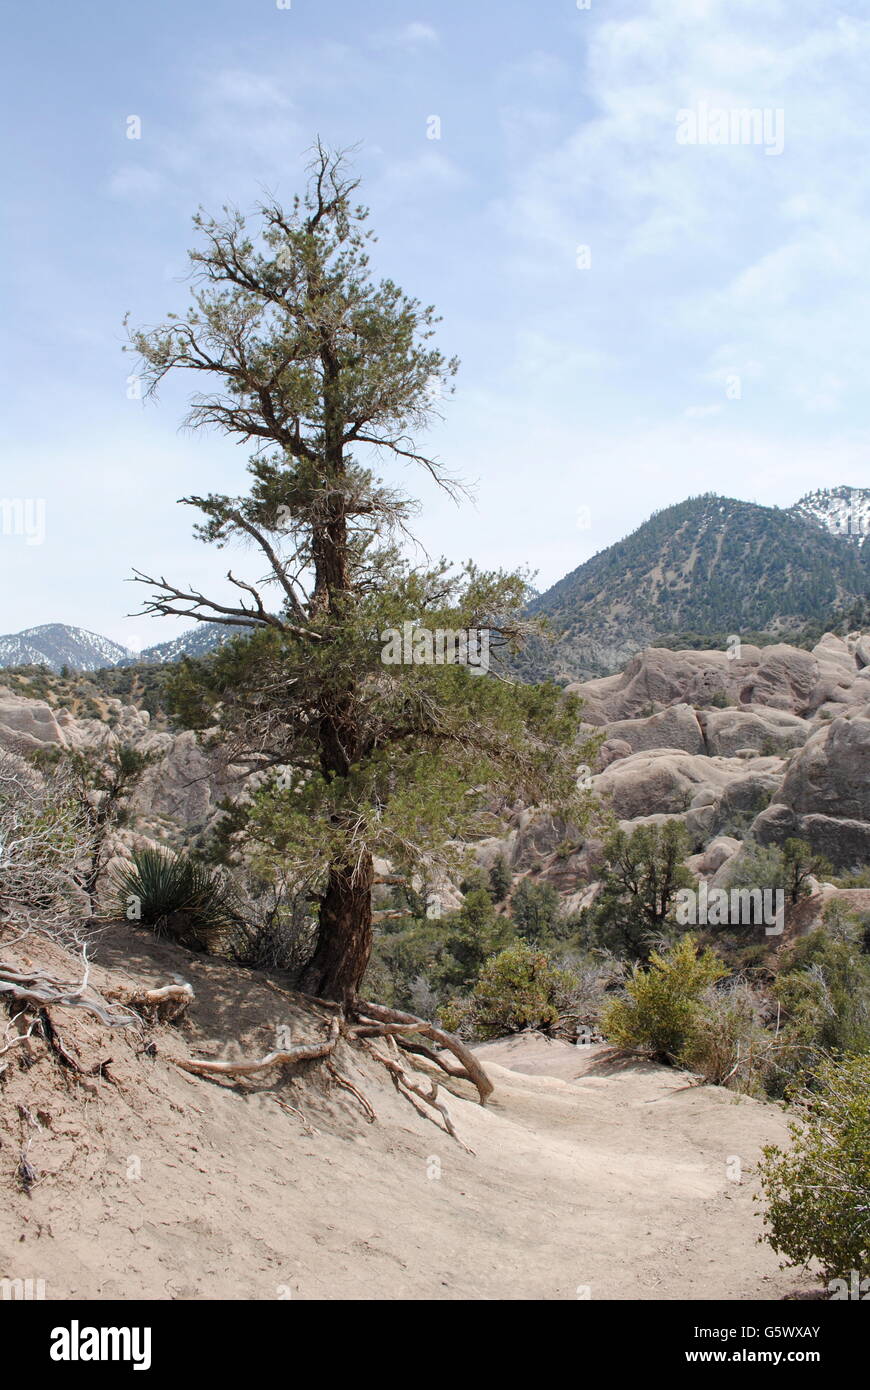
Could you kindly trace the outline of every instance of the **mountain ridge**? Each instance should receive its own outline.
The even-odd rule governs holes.
[[[34,665],[46,667],[57,675],[65,665],[75,671],[86,672],[127,667],[144,664],[164,664],[178,660],[183,656],[201,656],[229,639],[229,629],[215,623],[202,623],[176,637],[137,652],[87,629],[60,623],[50,623],[32,627],[17,633],[0,635],[0,669]]]
[[[789,510],[793,514],[820,526],[837,536],[845,538],[862,547],[870,531],[870,488],[862,488],[845,485],[831,489],[820,489],[806,494]]]
[[[550,676],[567,681],[613,672],[645,646],[723,637],[733,632],[747,638],[794,636],[807,625],[831,626],[833,617],[865,602],[870,586],[870,489],[845,486],[808,492],[789,508],[769,507],[707,492],[658,510],[627,536],[595,554],[530,601],[529,614],[546,617],[559,635],[554,645],[533,638],[513,666],[527,680]],[[52,622],[0,637],[0,668],[42,664],[56,673],[65,665],[82,672],[175,662],[184,656],[202,656],[229,639],[234,632],[216,623],[205,623],[137,653],[84,628]]]
[[[610,674],[640,650],[662,638],[754,634],[793,635],[811,622],[826,626],[832,616],[862,602],[870,586],[870,547],[851,546],[821,517],[707,493],[657,511],[628,536],[597,553],[530,602],[530,614],[546,618],[559,637],[553,646],[533,640],[519,665],[528,674],[574,680],[582,676]]]

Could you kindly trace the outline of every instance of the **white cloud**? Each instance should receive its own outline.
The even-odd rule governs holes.
[[[806,0],[703,0],[676,6],[669,0],[637,0],[627,18],[600,10],[589,26],[583,92],[592,113],[558,142],[551,139],[513,166],[513,193],[498,209],[514,236],[506,263],[546,308],[554,339],[566,332],[552,296],[557,282],[566,276],[578,242],[593,248],[582,304],[566,290],[571,316],[590,314],[608,351],[642,359],[651,378],[703,377],[722,366],[726,344],[734,361],[754,361],[764,376],[771,424],[783,408],[815,414],[857,404],[870,368],[870,286],[866,274],[870,165],[866,158],[866,132],[870,119],[866,66],[870,58],[870,22],[837,15]],[[728,108],[782,109],[785,114],[785,151],[771,158],[758,146],[678,146],[675,137],[675,112],[703,101]],[[620,296],[633,299],[637,308],[632,329],[617,311],[607,322],[607,302]],[[514,128],[521,117],[515,101],[509,116]],[[837,387],[829,381],[832,362],[837,364]],[[536,92],[529,119],[538,120]],[[626,367],[626,398],[634,385]]]
[[[295,76],[284,79],[264,72],[235,67],[210,69],[192,84],[184,118],[143,121],[143,138],[137,147],[135,164],[129,161],[113,173],[107,186],[111,196],[137,202],[159,197],[186,210],[198,200],[218,206],[255,180],[259,196],[270,190],[275,173],[290,164],[295,175],[312,135],[300,125],[290,93],[298,90]]]
[[[421,140],[424,147],[419,154],[409,158],[386,162],[380,176],[380,183],[375,187],[373,195],[381,206],[384,199],[410,196],[416,190],[426,187],[436,187],[444,190],[458,188],[467,183],[468,178],[459,165],[432,144],[426,144]]]
[[[407,24],[399,29],[381,33],[375,40],[375,45],[381,47],[395,46],[410,49],[416,49],[433,45],[439,43],[439,36],[437,31],[430,23],[416,21]]]
[[[209,103],[257,108],[262,107],[286,107],[291,104],[289,96],[277,80],[261,72],[241,69],[225,69],[214,74],[202,93],[202,100]]]

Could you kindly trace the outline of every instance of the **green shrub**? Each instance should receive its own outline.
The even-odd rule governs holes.
[[[870,888],[870,867],[856,868],[832,880],[837,887],[844,889],[855,889]]]
[[[133,854],[132,863],[118,873],[116,884],[122,914],[129,920],[141,921],[154,928],[155,932],[171,936],[182,944],[211,951],[227,943],[238,925],[238,916],[233,907],[231,891],[222,873],[183,855],[156,849],[144,849]]]
[[[786,1038],[805,1049],[859,1053],[870,1052],[870,959],[861,949],[860,928],[838,904],[832,902],[825,910],[822,926],[800,938],[784,953],[773,991],[787,1021]]]
[[[727,889],[755,889],[775,891],[780,890],[785,891],[785,879],[782,854],[776,846],[763,846],[748,838],[743,848],[728,867]]]
[[[460,892],[465,896],[471,892],[486,891],[492,900],[494,899],[490,876],[482,866],[473,865],[466,873],[460,883]]]
[[[833,870],[829,861],[815,852],[807,842],[790,837],[781,848],[774,846],[764,847],[753,841],[747,843],[746,849],[736,859],[728,881],[728,888],[757,888],[783,891],[792,905],[810,893],[809,877],[827,878]]]
[[[782,849],[787,891],[793,904],[810,893],[809,877],[813,876],[817,878],[827,878],[833,873],[833,866],[823,855],[816,853],[808,843],[797,838],[789,838],[785,842]]]
[[[439,934],[443,942],[443,951],[437,973],[438,980],[448,988],[466,988],[474,984],[485,961],[511,942],[515,933],[510,920],[498,914],[488,890],[473,887],[465,896],[461,908],[442,922]]]
[[[490,890],[495,902],[503,902],[510,891],[512,880],[511,870],[506,858],[502,853],[489,871]]]
[[[412,1007],[412,994],[415,980],[422,975],[440,980],[445,953],[443,919],[414,918],[409,915],[397,921],[385,921],[376,925],[373,949],[362,988],[365,997],[376,998],[389,1006],[416,1012]]]
[[[568,973],[554,968],[547,955],[520,941],[504,950],[485,963],[471,996],[474,1034],[484,1039],[516,1033],[529,1028],[550,1032],[559,1024],[563,999],[572,982]]]
[[[854,1270],[866,1277],[870,1272],[870,1056],[823,1061],[815,1074],[814,1089],[804,1092],[805,1118],[791,1124],[792,1146],[785,1152],[777,1146],[766,1146],[760,1172],[762,1191],[766,1203],[764,1239],[791,1265],[806,1265],[817,1260],[827,1278],[846,1277]]]
[[[601,1026],[604,1036],[617,1047],[629,1050],[640,1050],[659,1060],[674,1062],[679,1060],[687,1044],[696,1034],[701,1015],[701,998],[710,987],[727,974],[727,969],[709,947],[699,954],[698,942],[693,935],[687,934],[665,952],[652,952],[648,970],[636,965],[625,987],[625,997],[616,999],[604,1010]]]
[[[680,1064],[703,1078],[708,1084],[723,1085],[752,1094],[762,1094],[770,1063],[771,1036],[762,1023],[763,998],[746,984],[729,982],[725,987],[707,991],[689,1028],[678,1058]]]
[[[530,878],[523,878],[511,897],[510,912],[518,933],[526,941],[534,945],[539,945],[552,934],[557,920],[559,905],[559,894],[550,883],[536,881]]]
[[[594,943],[602,948],[637,959],[646,959],[652,944],[664,934],[675,930],[676,895],[680,889],[695,886],[695,879],[682,862],[691,849],[688,833],[682,822],[672,818],[660,825],[640,826],[630,833],[618,829],[609,836],[604,845],[605,866],[602,877],[602,888],[591,910]]]
[[[473,1018],[473,1002],[469,996],[450,998],[438,1008],[438,1020],[442,1028],[449,1032],[467,1037],[474,1035]]]
[[[441,1002],[448,993],[469,991],[474,984],[485,961],[516,938],[513,925],[508,918],[497,913],[489,889],[470,886],[459,909],[436,919],[412,914],[425,912],[425,902],[418,903],[406,916],[377,923],[372,956],[365,979],[365,989],[370,997],[377,997],[393,1007],[419,1012],[415,1000],[421,978],[437,1002]]]

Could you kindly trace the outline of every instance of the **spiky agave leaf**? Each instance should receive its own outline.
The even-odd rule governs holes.
[[[124,915],[130,916],[131,903],[137,906],[136,918],[157,931],[183,939],[187,935],[207,949],[213,949],[238,926],[239,919],[234,907],[231,888],[221,873],[184,855],[158,849],[144,849],[133,853],[132,863],[117,873],[116,886]]]

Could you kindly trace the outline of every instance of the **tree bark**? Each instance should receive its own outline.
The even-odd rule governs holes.
[[[357,995],[370,958],[373,940],[371,895],[374,877],[373,862],[370,854],[365,853],[354,871],[345,866],[332,866],[326,888],[320,900],[318,943],[314,955],[303,976],[302,987],[307,993],[347,1005],[352,1004]]]

